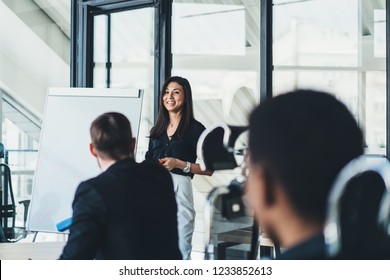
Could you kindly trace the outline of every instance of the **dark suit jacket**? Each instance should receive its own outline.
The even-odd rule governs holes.
[[[280,255],[277,259],[282,260],[323,260],[327,258],[326,256],[324,236],[321,234],[314,236],[303,242],[287,250]]]
[[[117,162],[111,166],[104,172],[96,177],[81,183],[77,189],[73,204],[73,218],[68,241],[59,259],[178,259],[182,259],[178,246],[177,217],[177,209],[171,176],[165,168],[152,162],[137,163],[131,159],[126,159]]]

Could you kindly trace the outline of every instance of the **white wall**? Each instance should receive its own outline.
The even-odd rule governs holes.
[[[0,87],[31,111],[41,117],[43,113],[47,87],[58,87],[69,86],[69,65],[62,59],[34,32],[11,11],[4,3],[0,1]]]

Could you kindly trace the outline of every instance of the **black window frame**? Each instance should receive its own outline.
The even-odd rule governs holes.
[[[94,16],[104,14],[109,15],[116,12],[138,9],[149,7],[155,7],[154,58],[154,117],[157,117],[160,90],[164,82],[171,74],[172,63],[171,44],[171,28],[172,0],[93,0],[72,0],[71,5],[71,44],[70,87],[93,87],[93,66]],[[110,72],[110,66],[108,61],[108,76]]]
[[[389,71],[390,67],[390,41],[389,43],[390,37],[390,0],[386,0],[386,157],[389,161],[390,159],[390,86],[389,88],[390,75]]]

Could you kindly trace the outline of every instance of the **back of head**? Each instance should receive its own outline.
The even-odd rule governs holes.
[[[118,160],[130,156],[131,152],[132,133],[130,123],[128,119],[123,114],[115,112],[108,112],[96,118],[91,125],[90,130],[91,139],[94,146],[102,156],[110,157],[111,159]]]
[[[272,187],[273,183],[280,183],[288,199],[298,215],[305,220],[323,223],[325,219],[326,203],[331,186],[341,168],[351,160],[363,153],[363,135],[354,118],[347,108],[333,96],[327,93],[308,90],[297,90],[268,100],[255,109],[250,118],[250,128],[249,145],[252,161],[260,165],[264,168],[268,183]],[[268,200],[272,200],[271,196]]]

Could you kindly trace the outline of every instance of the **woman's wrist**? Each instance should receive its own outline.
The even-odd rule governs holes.
[[[176,161],[176,165],[175,163],[176,168],[183,170],[186,166],[187,163],[181,160],[177,159],[175,159]]]

